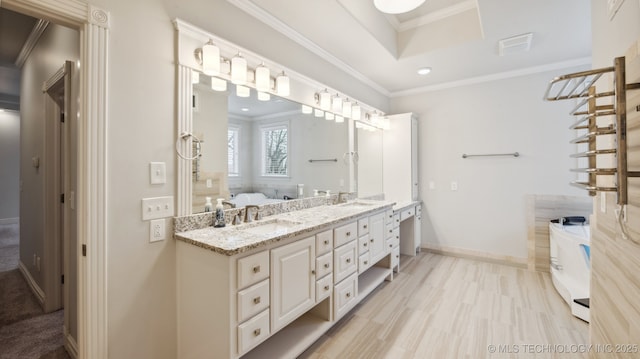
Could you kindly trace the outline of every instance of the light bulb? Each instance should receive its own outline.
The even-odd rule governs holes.
[[[232,58],[231,63],[231,79],[232,83],[239,85],[245,85],[247,81],[247,61],[242,57],[239,52],[235,57]]]
[[[245,86],[240,85],[236,85],[236,95],[239,97],[249,97],[250,95],[250,88]]]
[[[302,105],[302,113],[305,114],[311,114],[313,112],[313,108],[309,106],[305,105]]]
[[[210,76],[214,76],[219,75],[220,71],[220,50],[217,46],[216,47],[210,39],[202,48],[202,59],[203,73]]]
[[[270,92],[270,70],[262,64],[256,68],[255,73],[255,78],[256,90],[260,92]]]
[[[361,119],[361,109],[360,105],[357,104],[359,103],[355,103],[352,107],[351,112],[351,118],[358,121]]]
[[[227,90],[227,81],[223,79],[212,77],[211,80],[211,86],[212,90],[216,91],[223,92]]]
[[[290,80],[288,76],[287,77],[283,71],[281,74],[276,77],[276,89],[277,95],[285,97],[290,95]]]
[[[331,106],[331,95],[326,89],[320,93],[319,96],[319,104],[321,109],[325,110],[329,110]]]

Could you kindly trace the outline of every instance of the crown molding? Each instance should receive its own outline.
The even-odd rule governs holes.
[[[40,38],[48,26],[50,21],[39,19],[32,29],[20,52],[15,61],[15,65],[19,68],[22,68],[26,60],[31,52],[38,42]]]
[[[266,11],[249,0],[226,0],[230,3],[274,29],[308,50],[345,72],[356,79],[377,91],[381,94],[388,97],[390,96],[390,92],[358,71],[354,68],[322,48],[318,45]]]
[[[396,31],[401,32],[420,27],[470,10],[477,9],[478,7],[476,0],[468,0],[457,4],[428,14],[420,17],[397,24]]]
[[[420,94],[435,91],[472,85],[506,79],[529,75],[584,65],[591,65],[592,57],[584,57],[570,60],[531,67],[509,71],[502,72],[455,81],[405,90],[393,92],[390,97],[395,98]]]

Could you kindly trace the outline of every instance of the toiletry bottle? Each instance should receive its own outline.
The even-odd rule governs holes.
[[[221,198],[219,198],[218,197],[216,206],[214,223],[214,227],[225,227],[225,216],[222,201],[225,199]]]
[[[211,201],[211,197],[206,197],[205,199],[206,201],[204,207],[204,212],[212,212],[213,210],[213,205]]]

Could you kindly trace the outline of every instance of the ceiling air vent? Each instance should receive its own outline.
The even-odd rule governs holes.
[[[513,53],[529,51],[531,44],[533,33],[527,33],[525,34],[519,35],[499,40],[498,43],[498,52],[500,56],[502,56]]]

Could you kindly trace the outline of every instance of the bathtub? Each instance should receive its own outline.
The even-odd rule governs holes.
[[[590,295],[590,228],[588,224],[566,225],[558,223],[549,223],[550,237],[550,254],[551,260],[550,269],[554,286],[563,299],[567,302],[573,315],[589,323],[589,308],[574,301],[576,300],[588,299]]]

